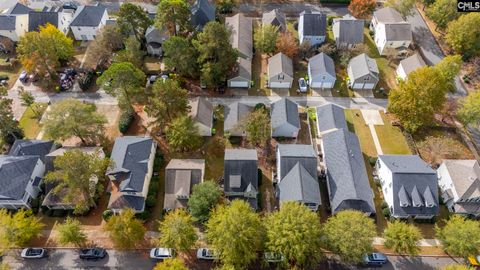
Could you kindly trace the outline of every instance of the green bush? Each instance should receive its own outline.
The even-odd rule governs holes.
[[[145,203],[146,207],[149,208],[153,208],[155,206],[156,202],[156,193],[155,195],[151,194],[153,195],[148,195],[146,200]]]
[[[255,105],[254,110],[258,110],[262,108],[265,109],[266,109],[266,107],[264,103],[259,103]]]
[[[383,215],[387,218],[389,218],[391,214],[389,208],[387,207],[388,208],[384,208],[382,211]]]
[[[84,91],[88,90],[92,85],[94,82],[95,73],[94,71],[90,71],[85,74],[79,77],[81,78],[78,79],[79,85],[79,87]]]
[[[373,167],[375,166],[377,161],[377,157],[369,157],[368,162],[369,160],[369,164]]]
[[[139,219],[144,221],[148,219],[150,215],[148,211],[144,211],[144,212],[136,214],[136,217]]]
[[[108,221],[111,216],[113,215],[113,211],[109,209],[105,210],[102,214],[102,217],[104,221]]]
[[[381,206],[380,204],[381,209],[389,208],[388,207],[388,205],[386,201],[382,201]]]
[[[129,108],[128,110],[123,111],[120,117],[119,124],[119,131],[123,134],[127,132],[134,119],[135,113],[133,109]]]

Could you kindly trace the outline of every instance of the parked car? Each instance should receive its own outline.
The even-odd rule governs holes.
[[[91,260],[96,260],[105,258],[107,254],[107,251],[103,248],[95,247],[93,248],[89,248],[81,249],[80,252],[80,256],[79,254],[80,259]]]
[[[214,260],[218,259],[218,257],[213,250],[206,248],[199,248],[197,251],[197,257],[198,259],[209,260]]]
[[[19,80],[24,83],[26,83],[28,80],[28,75],[26,71],[22,71],[19,77]]]
[[[371,254],[366,254],[364,257],[364,264],[371,266],[380,266],[387,263],[388,261],[388,259],[385,254],[381,253],[369,253]]]
[[[27,259],[38,259],[46,257],[46,249],[42,248],[24,248],[21,253],[21,257]]]
[[[472,256],[468,257],[468,262],[467,262],[469,266],[471,266],[475,267],[480,268],[480,255],[476,255],[478,256]]]
[[[300,78],[298,82],[299,84],[299,85],[300,92],[304,92],[303,93],[307,92],[307,84],[304,78]]]
[[[170,248],[152,248],[150,252],[150,258],[160,260],[171,258],[174,256],[174,250]]]
[[[271,263],[279,263],[285,260],[283,254],[279,253],[271,252],[265,252],[264,254],[264,258],[266,262]]]

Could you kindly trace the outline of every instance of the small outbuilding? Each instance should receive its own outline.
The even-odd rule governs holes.
[[[293,81],[293,66],[292,59],[282,53],[278,53],[268,59],[268,88],[283,88],[288,89],[292,87]]]
[[[425,62],[419,54],[415,54],[405,59],[401,60],[396,70],[397,78],[397,79],[406,80],[409,74],[419,68],[426,66]]]
[[[298,104],[287,98],[283,98],[276,102],[272,103],[271,108],[271,123],[272,137],[277,137],[296,138],[300,129],[300,120],[298,112]]]
[[[308,68],[309,84],[311,88],[318,89],[326,89],[328,90],[333,88],[335,84],[336,78],[335,68],[333,59],[324,53],[320,53],[310,58],[308,62]]]
[[[347,71],[349,80],[348,85],[354,90],[362,90],[364,89],[369,90],[373,90],[376,86],[379,80],[380,73],[376,61],[364,53],[351,59],[348,65]]]

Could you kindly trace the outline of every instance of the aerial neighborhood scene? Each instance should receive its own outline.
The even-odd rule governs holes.
[[[190,269],[362,269],[467,270],[480,269],[480,4],[477,0],[161,0],[0,0],[0,269],[134,269],[177,270]]]

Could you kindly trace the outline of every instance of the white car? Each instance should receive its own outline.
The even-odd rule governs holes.
[[[37,259],[44,258],[46,255],[46,250],[43,248],[24,248],[21,253],[21,257],[27,259]]]
[[[303,93],[307,92],[307,84],[304,78],[300,78],[298,82],[299,84],[300,93],[301,92]]]
[[[206,248],[199,248],[197,251],[197,257],[198,259],[209,260],[214,260],[218,259],[218,257],[213,250]]]
[[[174,256],[174,250],[170,248],[152,248],[150,252],[150,258],[160,260],[171,258]]]

